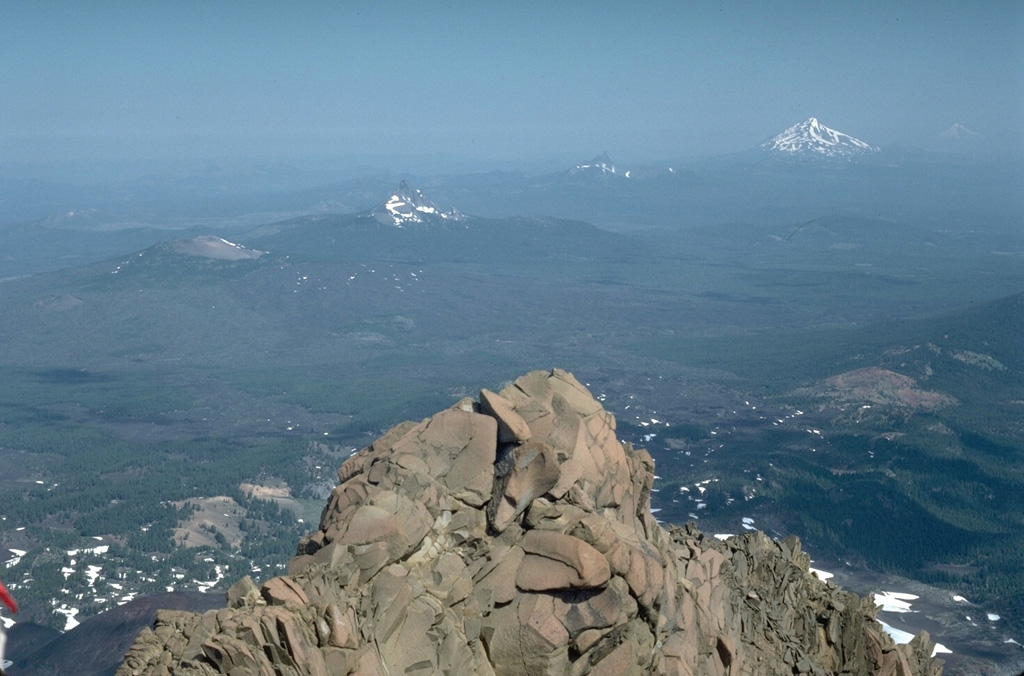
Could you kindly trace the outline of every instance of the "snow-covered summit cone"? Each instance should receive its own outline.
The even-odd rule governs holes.
[[[949,141],[966,141],[975,139],[979,136],[977,132],[969,129],[958,122],[953,124],[950,128],[938,134],[939,138]]]
[[[878,148],[858,139],[827,127],[819,122],[816,118],[812,117],[807,120],[791,127],[760,145],[765,151],[796,157],[802,156],[809,157],[846,158],[877,152]]]
[[[406,181],[402,181],[396,190],[386,201],[375,207],[370,212],[370,216],[382,224],[400,227],[410,223],[426,223],[464,220],[466,217],[454,208],[448,211],[442,211],[437,205],[425,198],[421,191],[410,186]]]
[[[580,164],[570,171],[571,174],[577,174],[582,172],[606,174],[617,174],[617,170],[607,153],[603,153],[589,161]],[[627,177],[630,172],[626,172]]]
[[[935,135],[929,140],[928,148],[942,152],[970,153],[996,150],[998,145],[991,143],[992,139],[987,138],[983,135],[976,132],[957,122],[945,130]]]

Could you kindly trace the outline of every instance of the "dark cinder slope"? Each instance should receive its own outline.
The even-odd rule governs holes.
[[[156,618],[158,609],[170,609],[199,612],[218,607],[222,602],[222,595],[193,592],[177,592],[141,598],[86,620],[74,629],[53,639],[26,655],[17,650],[17,634],[12,635],[10,657],[14,664],[8,671],[9,676],[108,676],[114,673],[123,656],[141,630],[152,625]]]

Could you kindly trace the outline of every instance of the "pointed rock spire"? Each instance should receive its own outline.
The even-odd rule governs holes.
[[[616,174],[617,170],[614,164],[606,152],[587,162],[582,163],[576,166],[571,172],[575,174],[586,171],[607,174]]]
[[[370,215],[382,224],[402,227],[407,224],[417,224],[446,221],[460,221],[465,219],[464,215],[454,209],[443,211],[434,203],[426,198],[421,191],[409,185],[406,181],[402,180],[397,188],[389,198],[370,211]]]

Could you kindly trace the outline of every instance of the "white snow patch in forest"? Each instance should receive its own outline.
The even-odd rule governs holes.
[[[874,601],[876,605],[880,606],[883,612],[887,612],[904,613],[911,612],[911,604],[908,602],[920,598],[912,594],[884,591],[873,595]]]
[[[69,631],[79,625],[79,622],[74,617],[79,613],[79,609],[67,606],[66,604],[62,604],[60,607],[54,610],[55,613],[65,615],[66,619],[64,631]]]

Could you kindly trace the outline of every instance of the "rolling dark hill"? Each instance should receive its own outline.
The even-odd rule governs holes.
[[[517,265],[549,264],[589,262],[596,265],[621,261],[625,252],[638,248],[638,243],[579,221],[544,218],[514,218],[492,219],[469,217],[458,221],[401,227],[381,223],[367,214],[310,216],[260,227],[237,237],[241,242],[282,255],[298,256],[305,260],[330,261],[380,261],[437,264],[452,263],[490,269],[513,268]]]
[[[77,674],[83,676],[110,676],[114,673],[139,631],[154,624],[158,610],[175,610],[200,612],[219,607],[223,601],[221,594],[203,594],[192,592],[177,592],[141,598],[86,620],[70,631],[56,637],[28,653],[17,648],[20,632],[12,631],[10,638],[9,656],[14,665],[7,670],[10,676],[61,676],[67,674]]]

